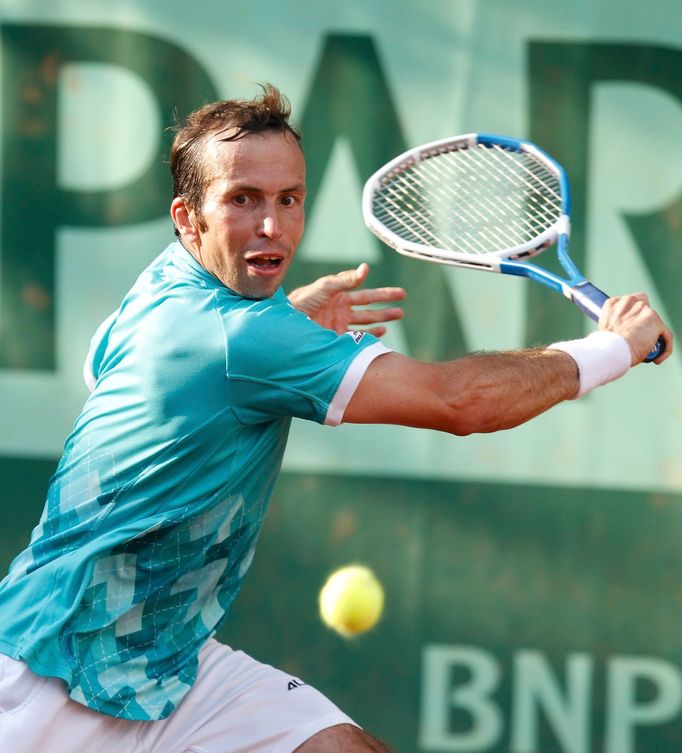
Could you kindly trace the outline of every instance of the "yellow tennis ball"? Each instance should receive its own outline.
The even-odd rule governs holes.
[[[384,592],[381,584],[369,568],[359,565],[350,565],[339,569],[332,573],[320,591],[319,598],[320,615],[325,624],[346,638],[369,630],[375,626],[381,616],[384,603]]]

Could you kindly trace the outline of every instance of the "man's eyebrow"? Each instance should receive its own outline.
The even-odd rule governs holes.
[[[242,191],[244,192],[259,193],[265,192],[262,187],[245,183],[235,183],[226,187],[225,192],[228,193],[232,193]],[[301,183],[298,183],[282,189],[277,193],[305,193],[306,189],[305,184]]]
[[[303,183],[297,183],[295,185],[285,189],[281,192],[293,193],[297,193],[306,192],[306,185]]]

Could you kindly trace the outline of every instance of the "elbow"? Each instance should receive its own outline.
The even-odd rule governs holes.
[[[480,430],[474,422],[466,417],[454,413],[443,428],[444,430],[453,435],[460,437],[466,437],[479,432]]]
[[[496,430],[494,428],[486,429],[480,423],[468,422],[459,420],[450,423],[443,429],[454,436],[463,437],[467,437],[474,434],[485,433]]]
[[[478,433],[475,429],[471,429],[466,427],[454,427],[456,428],[448,429],[449,433],[455,436],[460,437],[467,437],[473,434]]]
[[[464,402],[455,402],[448,405],[446,423],[444,430],[451,434],[461,437],[484,433],[490,433],[500,429],[497,411],[487,402],[471,398]]]
[[[475,423],[460,414],[454,412],[446,416],[445,420],[432,428],[460,437],[466,437],[481,431]]]

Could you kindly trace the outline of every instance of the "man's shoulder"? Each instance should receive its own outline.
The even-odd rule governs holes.
[[[225,316],[228,328],[236,334],[244,331],[259,332],[264,338],[271,334],[283,334],[290,331],[302,331],[319,330],[333,334],[316,324],[305,314],[296,309],[281,288],[272,297],[258,299],[253,299],[237,296],[227,291],[216,296],[217,305]]]

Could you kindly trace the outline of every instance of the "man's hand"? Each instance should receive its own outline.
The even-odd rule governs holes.
[[[371,309],[357,309],[353,307],[404,300],[406,294],[403,288],[390,287],[356,290],[365,280],[369,271],[368,265],[363,263],[358,268],[323,277],[308,285],[292,291],[289,298],[294,306],[322,326],[341,334],[351,329],[363,328],[367,325],[388,322],[401,319],[404,313],[402,308],[394,307]],[[386,327],[380,325],[368,328],[369,333],[380,336],[386,332]]]
[[[653,363],[659,364],[666,360],[672,353],[672,334],[655,311],[650,308],[647,296],[643,292],[624,296],[608,298],[603,307],[599,321],[599,329],[618,333],[626,339],[630,347],[633,366],[642,362],[654,347],[660,335],[664,338],[666,346],[661,355]]]

